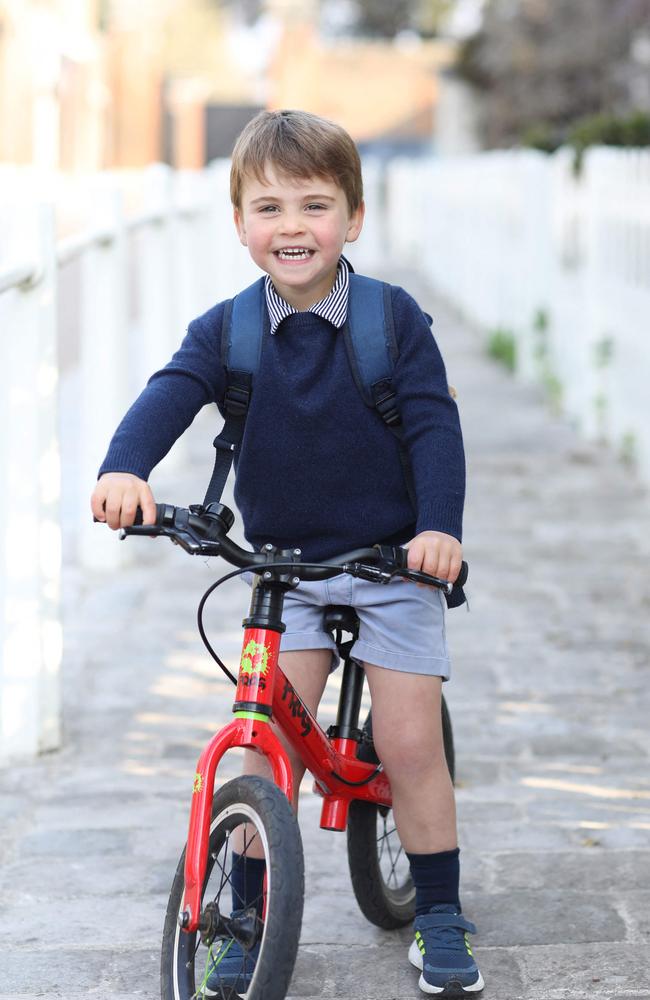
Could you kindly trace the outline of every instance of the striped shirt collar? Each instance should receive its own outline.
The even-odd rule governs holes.
[[[339,260],[335,282],[330,292],[322,299],[310,307],[307,311],[317,314],[331,323],[337,328],[342,327],[347,317],[350,266],[342,255]],[[266,302],[269,314],[271,334],[275,333],[282,320],[288,316],[299,311],[292,306],[278,294],[269,275],[265,276],[265,290]]]

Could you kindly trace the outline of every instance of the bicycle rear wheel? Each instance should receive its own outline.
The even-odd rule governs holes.
[[[391,809],[360,800],[353,800],[350,805],[347,830],[348,859],[353,889],[360,909],[369,921],[384,929],[395,929],[411,922],[415,914],[415,888],[411,877],[408,859],[399,839]],[[442,703],[442,722],[445,757],[453,782],[455,771],[455,758],[450,716],[443,696]],[[379,763],[372,740],[372,719],[370,711],[363,728],[364,739],[360,745],[358,756],[370,762]]]
[[[284,794],[268,780],[252,776],[243,776],[227,783],[215,793],[210,834],[209,856],[202,900],[203,911],[209,906],[218,930],[212,941],[203,941],[199,933],[186,933],[177,925],[183,897],[185,850],[181,857],[173,882],[164,925],[161,964],[161,1000],[197,1000],[204,997],[215,997],[219,1000],[234,1000],[245,995],[246,1000],[284,1000],[294,966],[300,933],[304,896],[304,873],[302,843],[296,818]],[[256,836],[262,845],[266,866],[264,881],[255,899],[250,901],[242,919],[232,925],[232,834],[244,824],[246,845]],[[222,975],[221,956],[228,954],[229,975]],[[219,921],[219,915],[226,918],[226,926]]]

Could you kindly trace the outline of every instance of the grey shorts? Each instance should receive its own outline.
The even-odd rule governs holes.
[[[394,580],[385,586],[357,579],[345,574],[341,574],[329,580],[320,582],[306,582],[285,595],[283,620],[287,628],[281,639],[281,651],[324,648],[332,650],[332,670],[338,666],[339,658],[334,641],[323,627],[324,606],[331,604],[354,606],[360,621],[359,637],[352,647],[351,654],[357,660],[398,671],[449,678],[450,667],[445,628],[445,602],[441,591],[428,587],[419,587],[410,581]]]

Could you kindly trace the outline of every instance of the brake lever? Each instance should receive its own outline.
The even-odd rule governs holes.
[[[213,540],[206,540],[198,538],[188,529],[171,528],[155,525],[136,525],[119,529],[119,540],[124,540],[131,535],[150,537],[167,537],[175,544],[180,546],[186,552],[193,555],[207,555],[214,556],[219,554],[219,545]]]
[[[155,537],[164,533],[161,528],[154,524],[155,525],[135,525],[120,528],[118,532],[118,537],[121,541],[125,540],[127,536],[132,535]]]

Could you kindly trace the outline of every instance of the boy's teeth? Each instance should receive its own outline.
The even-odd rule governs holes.
[[[283,249],[278,251],[277,253],[280,259],[307,259],[310,255],[310,250],[298,248],[296,249]]]

